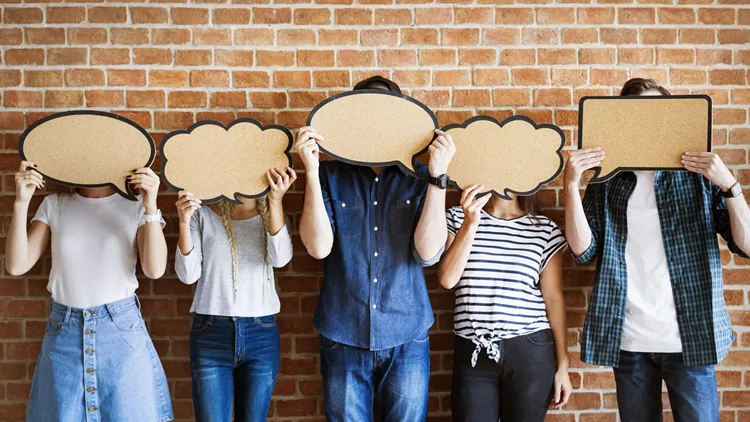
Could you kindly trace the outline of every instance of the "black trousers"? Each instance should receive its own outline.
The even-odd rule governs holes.
[[[471,359],[476,346],[473,342],[454,335],[454,363],[452,385],[452,402],[453,422],[543,422],[553,395],[554,377],[556,370],[556,361],[552,333],[550,329],[497,342],[501,358],[496,362],[488,357],[486,349],[481,350],[475,368],[471,364]]]

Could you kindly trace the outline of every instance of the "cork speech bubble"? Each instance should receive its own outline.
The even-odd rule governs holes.
[[[135,169],[150,166],[155,156],[155,146],[152,139],[145,130],[129,119],[109,113],[97,111],[78,110],[54,114],[39,120],[27,128],[21,136],[18,149],[22,159],[38,164],[37,170],[48,180],[69,186],[89,188],[111,186],[119,194],[131,200],[137,200],[135,194],[127,183],[126,177]]]
[[[307,125],[316,129],[325,138],[320,144],[320,149],[325,153],[341,161],[357,165],[379,166],[398,165],[414,173],[413,159],[425,151],[435,136],[434,131],[438,126],[437,119],[433,112],[423,104],[409,96],[376,89],[367,89],[346,92],[329,98],[316,106],[308,116]]]
[[[685,171],[680,159],[685,152],[696,152],[711,151],[712,99],[706,95],[677,95],[668,96],[583,97],[579,103],[579,148],[601,147],[606,156],[590,181],[594,183],[607,181],[622,171],[648,170],[653,171]]]
[[[483,185],[486,189],[483,193],[491,192],[504,199],[510,199],[509,193],[520,195],[529,195],[536,192],[545,184],[555,179],[563,169],[563,158],[561,152],[564,145],[564,135],[558,127],[550,124],[537,125],[534,121],[524,116],[513,116],[506,119],[501,123],[495,119],[487,116],[476,116],[459,125],[450,125],[443,128],[453,139],[456,145],[456,152],[449,167],[448,173],[453,185],[462,190],[472,185]]]
[[[175,131],[167,135],[162,142],[160,152],[163,159],[162,178],[169,187],[175,190],[187,190],[203,201],[209,203],[223,199],[237,204],[241,197],[254,198],[266,195],[270,190],[265,173],[272,168],[285,168],[293,165],[289,151],[292,145],[292,134],[285,127],[277,125],[263,126],[254,119],[244,118],[234,121],[226,127],[220,123],[212,121],[202,121],[195,124],[188,129]]]

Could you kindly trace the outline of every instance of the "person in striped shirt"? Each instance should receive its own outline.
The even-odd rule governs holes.
[[[572,390],[568,374],[567,327],[562,287],[562,257],[557,252],[566,247],[565,239],[557,225],[550,219],[539,214],[534,195],[520,198],[511,194],[511,201],[490,194],[479,196],[484,186],[472,186],[462,192],[461,206],[447,209],[448,238],[445,252],[437,269],[441,286],[455,290],[454,330],[454,361],[452,391],[453,421],[494,422],[543,421],[551,402],[556,408],[565,405]]]

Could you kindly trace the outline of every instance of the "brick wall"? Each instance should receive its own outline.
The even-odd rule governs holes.
[[[614,94],[626,79],[637,76],[655,77],[676,93],[707,93],[714,99],[714,147],[746,187],[750,188],[748,112],[750,108],[750,7],[747,0],[609,0],[407,0],[277,0],[259,0],[153,1],[38,3],[33,0],[0,0],[0,100],[0,135],[4,150],[0,155],[2,232],[5,236],[13,203],[13,174],[20,160],[15,152],[19,133],[29,124],[48,113],[77,108],[92,108],[124,114],[149,130],[158,142],[171,129],[184,129],[197,120],[212,119],[227,122],[244,115],[294,128],[301,126],[310,108],[332,93],[349,88],[357,79],[378,72],[389,76],[437,112],[442,126],[481,113],[503,118],[516,113],[561,126],[570,140],[577,121],[577,99],[586,94]],[[271,410],[272,420],[324,420],[317,339],[311,323],[321,280],[321,264],[309,257],[295,235],[296,254],[290,266],[277,272],[282,311],[279,321],[282,338],[281,370]],[[51,263],[47,256],[26,277],[0,279],[0,420],[22,421],[35,359],[41,345],[48,302],[45,276]],[[146,319],[169,377],[177,419],[192,420],[188,338],[192,289],[179,283],[171,272],[159,281],[143,280],[139,289]],[[549,421],[616,421],[616,402],[611,370],[580,364],[578,343],[592,283],[592,268],[576,268],[567,258],[565,277],[572,379],[576,391],[565,411],[550,414]],[[738,339],[718,373],[723,421],[750,421],[750,262],[723,253],[727,303]],[[431,270],[427,279],[437,320],[432,333],[431,420],[450,420],[452,293],[440,289]],[[169,213],[168,237],[171,251],[177,241],[173,194],[164,192],[159,205]],[[559,180],[543,192],[544,201],[557,221],[562,216]],[[299,183],[284,201],[295,227],[301,208],[303,186]]]

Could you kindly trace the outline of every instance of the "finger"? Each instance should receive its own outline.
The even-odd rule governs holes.
[[[485,204],[487,204],[492,197],[492,193],[486,193],[488,194],[484,195],[478,199],[477,200],[476,202],[481,203],[483,208]]]
[[[19,171],[23,172],[30,168],[37,168],[38,166],[34,163],[30,161],[25,161],[25,160],[20,163]]]
[[[685,152],[685,154],[684,155],[692,157],[708,158],[712,158],[714,157],[714,153],[710,152]]]
[[[683,164],[685,169],[692,172],[702,174],[704,174],[704,169],[699,168],[688,164]]]
[[[266,175],[268,183],[272,190],[277,190],[277,187],[273,180],[272,176],[271,176],[270,172],[267,172]]]
[[[683,162],[684,161],[685,161],[697,163],[702,163],[709,164],[713,162],[714,160],[713,156],[709,157],[683,155],[681,158]]]
[[[590,147],[588,148],[587,148],[571,151],[570,156],[574,156],[596,152],[598,152],[602,151],[601,147]]]
[[[478,185],[480,186],[475,186],[468,195],[466,199],[468,203],[472,203],[476,200],[476,195],[481,192],[481,189],[483,189],[483,185]]]
[[[602,160],[598,160],[594,159],[595,160],[590,160],[576,164],[578,165],[575,167],[582,171],[584,171],[601,165]]]
[[[563,397],[560,406],[561,407],[567,404],[569,400],[571,393],[572,393],[569,387],[567,387],[563,389]]]
[[[554,402],[559,404],[560,400],[562,386],[559,384],[558,383],[555,387],[554,398]]]
[[[34,181],[42,185],[44,185],[44,181],[41,175],[32,173],[28,174],[29,180]]]
[[[446,132],[443,131],[439,129],[435,129],[435,131],[434,131],[438,136],[442,136],[446,135]]]
[[[282,178],[283,178],[284,186],[288,186],[289,184],[289,175],[287,171],[280,169],[276,170],[281,174]]]
[[[472,185],[465,189],[462,193],[461,200],[461,204],[463,204],[467,203],[467,199],[468,197],[472,192],[473,191],[479,187],[479,185]]]
[[[297,174],[293,168],[289,167],[288,166],[287,170],[290,174],[290,179],[292,183],[297,180]]]
[[[689,165],[693,167],[704,169],[709,167],[711,165],[707,163],[695,162],[685,160],[681,160],[682,165]]]
[[[447,142],[444,136],[438,136],[434,141],[432,144],[433,145],[437,145],[439,149],[440,148],[447,148]]]

